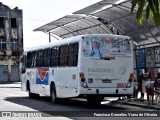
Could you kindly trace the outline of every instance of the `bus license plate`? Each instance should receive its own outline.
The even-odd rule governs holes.
[[[101,83],[111,83],[111,80],[105,79],[101,81],[103,82]]]

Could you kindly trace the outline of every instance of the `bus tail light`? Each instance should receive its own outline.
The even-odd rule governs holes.
[[[80,73],[79,77],[80,75],[80,78],[84,78],[84,73]]]
[[[81,73],[79,74],[80,80],[82,87],[87,88],[88,87],[87,82],[86,82],[84,73]]]

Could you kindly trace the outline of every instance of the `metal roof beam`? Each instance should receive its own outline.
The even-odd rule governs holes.
[[[90,28],[92,28],[93,25],[90,24],[87,22],[86,21],[89,21],[89,20],[86,19],[81,19],[81,21],[82,21],[90,26],[92,26]],[[90,22],[93,22],[93,21],[90,21]],[[100,23],[99,26],[100,26]],[[86,20],[86,21],[85,20]],[[97,30],[96,30],[97,31]],[[99,32],[99,31],[98,31]]]
[[[98,24],[93,26],[83,28],[81,29],[76,30],[79,31],[87,29],[101,25],[99,24]],[[61,35],[64,36],[69,34],[71,33],[67,33],[65,34]],[[75,32],[77,31],[72,31]]]
[[[99,11],[92,14],[90,15],[98,14],[96,13],[102,12],[113,7],[114,7],[114,5],[119,5],[130,1],[128,0],[123,2],[122,2],[118,4],[113,3],[109,5],[112,5],[112,6],[105,9],[99,10]]]
[[[71,29],[71,30],[76,31],[76,34],[77,32],[80,36],[82,34],[78,31],[75,30],[77,29],[74,29],[66,25],[64,27]]]
[[[54,34],[60,37],[61,37],[59,33],[55,32],[50,32],[50,34]],[[47,33],[47,34],[49,33],[45,32],[43,33]],[[63,37],[62,36],[62,38],[63,38]]]
[[[157,42],[154,42],[150,43],[138,45],[136,46],[139,47],[149,45],[158,44],[156,45],[160,44]]]
[[[50,29],[46,29],[47,30],[46,32],[49,32],[49,31],[54,29],[58,27],[55,27],[56,25],[61,26],[68,24],[78,20],[79,18],[81,18],[82,16],[79,16],[78,15],[76,16],[76,15],[67,15],[59,19],[58,19],[47,24],[44,25],[36,29],[35,29],[33,31],[43,31],[43,30],[38,30],[43,28],[44,29],[44,27],[46,27],[48,25],[48,26],[51,26],[52,24],[56,24],[53,26],[53,28],[50,28]],[[72,20],[69,21],[69,22],[61,22],[61,24],[57,24],[57,22],[66,18],[71,18],[72,17]],[[73,20],[73,17],[75,20]],[[51,25],[50,25],[51,24]]]
[[[100,25],[99,26],[108,33],[110,31],[108,31],[102,27],[100,26],[105,24],[103,24],[99,21],[97,20]],[[86,20],[94,23],[96,24],[98,24],[90,20],[84,19]],[[93,17],[93,19],[94,19],[94,18]],[[98,30],[98,32],[99,32],[99,31]]]
[[[74,34],[73,33],[73,32],[69,30],[64,26],[61,26],[59,27],[67,31],[73,35],[74,36],[76,35]]]

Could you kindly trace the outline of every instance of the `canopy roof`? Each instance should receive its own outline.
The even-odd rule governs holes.
[[[145,18],[142,25],[135,23],[137,7],[134,10],[133,14],[131,14],[131,1],[133,0],[104,0],[85,8],[78,11],[74,12],[74,14],[81,14],[92,15],[98,17],[107,21],[116,27],[121,34],[124,35],[130,36],[132,39],[133,40],[140,46],[146,47],[151,46],[159,45],[160,41],[160,31],[159,27],[156,27],[152,19],[149,23]]]
[[[54,34],[62,38],[65,38],[74,36],[84,34],[93,34],[106,33],[110,33],[109,29],[102,23],[96,19],[92,17],[88,16],[76,15],[68,15],[49,23],[45,25],[34,30],[35,31],[41,31],[46,33],[48,32],[54,35]]]
[[[95,18],[99,18],[114,26],[120,33],[120,34],[129,36],[133,39],[132,40],[136,42],[138,46],[148,47],[153,46],[155,46],[159,45],[160,41],[160,31],[159,27],[156,27],[152,19],[149,23],[145,18],[142,25],[135,23],[137,7],[134,10],[133,14],[130,13],[131,7],[131,1],[133,0],[104,0],[87,7],[73,13],[75,15],[68,15],[47,24],[34,30],[35,31],[40,31],[52,33],[52,34],[57,35],[63,38],[65,38],[82,34],[95,34],[110,33],[110,32],[106,25],[105,25]]]

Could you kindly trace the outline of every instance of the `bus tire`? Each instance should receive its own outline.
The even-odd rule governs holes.
[[[58,101],[58,99],[56,93],[55,85],[53,84],[52,83],[50,91],[50,95],[52,103],[56,104]]]
[[[99,106],[101,104],[102,98],[97,97],[95,96],[96,97],[92,96],[87,96],[87,103],[88,101],[89,105],[94,106]]]
[[[38,98],[39,96],[39,94],[31,93],[31,92],[30,88],[31,90],[30,85],[29,83],[27,87],[28,88],[28,92],[29,98],[34,99]]]

